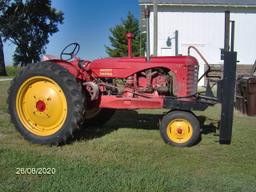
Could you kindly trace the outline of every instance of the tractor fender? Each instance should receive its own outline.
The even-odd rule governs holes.
[[[45,62],[49,62],[62,66],[64,68],[71,74],[75,77],[78,78],[78,77],[80,73],[80,69],[78,65],[77,66],[76,62],[69,62],[64,60],[58,59],[50,59],[52,60],[48,60]]]

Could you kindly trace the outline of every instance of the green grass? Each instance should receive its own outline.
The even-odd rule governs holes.
[[[117,112],[111,121],[102,128],[88,129],[77,133],[78,138],[69,144],[59,147],[42,146],[28,143],[15,131],[14,127],[10,122],[5,101],[7,96],[6,92],[9,82],[0,82],[0,192],[37,191],[111,191],[131,192],[140,191],[173,191],[188,192],[242,191],[249,192],[256,191],[256,125],[256,118],[246,117],[235,111],[233,139],[232,145],[218,145],[218,138],[212,131],[219,117],[219,105],[204,112],[197,113],[200,117],[207,116],[205,123],[205,130],[200,143],[192,148],[175,148],[164,144],[157,128],[158,119],[161,117],[163,110],[153,110],[121,111]],[[16,168],[40,168],[43,167],[55,168],[57,172],[53,175],[16,175]]]
[[[5,68],[8,76],[0,76],[0,80],[1,78],[14,77],[21,69],[21,67],[7,66]]]
[[[21,67],[7,66],[6,65],[6,69],[8,76],[14,76],[20,71]]]

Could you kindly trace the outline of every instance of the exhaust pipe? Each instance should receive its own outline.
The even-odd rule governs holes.
[[[128,43],[128,57],[131,58],[132,58],[132,43],[133,33],[128,32],[126,35]]]

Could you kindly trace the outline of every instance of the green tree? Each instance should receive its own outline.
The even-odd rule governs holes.
[[[8,40],[16,45],[16,49],[13,57],[14,59],[14,65],[19,65],[23,66],[29,63],[36,62],[40,60],[40,56],[45,53],[46,44],[49,42],[48,37],[58,31],[58,24],[62,24],[63,20],[63,13],[51,7],[51,0],[14,0],[4,11],[0,18],[0,32],[4,40]]]
[[[111,43],[111,47],[105,46],[106,48],[106,53],[111,57],[120,57],[127,56],[127,41],[126,34],[129,32],[133,33],[133,36],[134,34],[132,49],[133,47],[133,56],[139,56],[144,55],[145,49],[145,35],[141,33],[138,20],[135,18],[131,12],[129,12],[125,20],[122,20],[121,23],[112,28],[110,28],[111,36],[109,36],[109,39]]]
[[[1,76],[5,76],[7,75],[5,67],[4,53],[3,49],[3,45],[1,33],[0,34],[0,74]],[[3,14],[3,13],[7,7],[9,3],[9,0],[1,0],[0,3],[0,18]]]

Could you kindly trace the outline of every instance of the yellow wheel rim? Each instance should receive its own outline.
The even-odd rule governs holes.
[[[192,126],[191,125],[187,120],[183,119],[175,119],[168,124],[167,129],[167,134],[170,140],[176,143],[185,143],[191,139],[193,132]]]
[[[62,128],[64,123],[67,116],[67,103],[65,95],[63,91],[59,85],[54,81],[48,77],[40,76],[35,76],[30,78],[23,82],[18,91],[16,99],[16,107],[18,116],[24,127],[30,132],[38,136],[48,136],[52,135]]]

